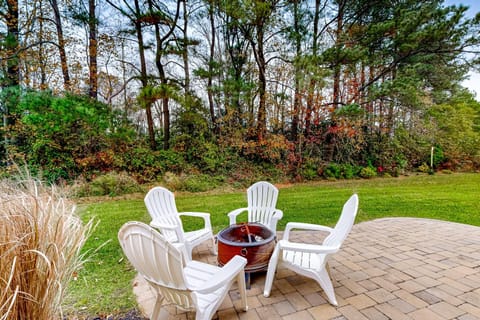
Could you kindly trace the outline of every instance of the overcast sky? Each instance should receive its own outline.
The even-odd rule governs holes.
[[[473,17],[477,12],[480,12],[480,0],[446,0],[444,5],[456,5],[461,4],[465,5],[469,7],[467,14],[469,17]],[[464,86],[475,92],[476,92],[476,96],[477,100],[480,100],[480,73],[476,72],[472,72],[468,75],[470,75],[470,79],[464,81]]]

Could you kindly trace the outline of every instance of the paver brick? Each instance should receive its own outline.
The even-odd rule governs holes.
[[[403,313],[406,314],[413,311],[417,309],[416,307],[403,300],[399,298],[388,301],[389,305],[390,304],[396,309],[397,309]]]
[[[429,306],[428,308],[436,313],[442,317],[446,319],[453,319],[465,314],[465,311],[445,302],[439,302],[439,303]]]
[[[337,309],[346,319],[351,320],[369,320],[362,313],[352,306],[350,305],[348,305]]]
[[[362,280],[364,281],[359,281],[358,284],[359,285],[366,289],[368,291],[372,291],[379,288],[379,285],[370,280]]]
[[[274,320],[281,319],[281,317],[276,310],[272,305],[268,305],[270,306],[265,306],[257,308],[256,310],[258,314],[261,319],[265,319]]]
[[[411,293],[413,293],[421,291],[426,289],[426,287],[422,285],[413,279],[398,284],[399,287]]]
[[[313,317],[315,320],[331,319],[341,315],[336,308],[328,304],[324,304],[316,307],[309,308],[308,311]]]
[[[380,289],[375,289],[377,290],[367,292],[366,295],[367,295],[378,303],[382,303],[396,298],[395,295],[394,295],[388,291],[382,288],[378,288]]]
[[[288,300],[287,301],[283,301],[279,303],[274,304],[273,306],[279,315],[281,316],[294,313],[296,312],[296,310]]]
[[[398,290],[399,288],[397,285],[380,276],[380,277],[371,278],[370,280],[375,283],[380,287],[390,292],[392,292]]]
[[[359,310],[367,308],[375,305],[376,303],[373,299],[368,296],[364,294],[360,294],[346,299],[347,303],[353,306]]]
[[[308,311],[304,310],[303,311],[297,312],[293,314],[287,315],[282,317],[283,320],[312,320],[314,319],[310,313]],[[467,318],[466,320],[468,320]]]
[[[440,286],[438,287],[430,288],[426,290],[429,293],[437,297],[450,304],[450,305],[457,306],[463,303],[463,301],[452,295],[442,290]]]
[[[423,308],[427,306],[428,306],[427,302],[410,293],[406,291],[401,289],[402,290],[395,291],[394,294],[402,300],[416,307],[417,308]]]
[[[312,306],[316,306],[327,303],[327,300],[319,293],[318,292],[314,292],[314,293],[307,294],[303,296],[310,304]]]
[[[459,298],[464,300],[470,304],[480,308],[480,294],[477,292],[469,292],[459,296]]]
[[[480,319],[480,308],[474,306],[468,303],[467,303],[460,305],[459,308],[472,315]]]
[[[389,318],[381,312],[375,308],[374,307],[370,307],[372,308],[369,308],[361,310],[362,314],[363,314],[370,320],[389,320]]]
[[[414,293],[414,295],[423,300],[428,304],[434,304],[440,302],[441,300],[440,298],[424,290],[425,291],[421,291]]]
[[[388,303],[383,303],[375,306],[375,308],[387,316],[389,319],[394,320],[409,320],[409,317],[399,310],[390,304]]]
[[[285,296],[286,298],[291,304],[295,309],[297,311],[303,310],[311,307],[312,305],[301,295],[297,292],[293,292],[286,295]]]
[[[426,308],[424,308],[415,311],[409,314],[410,317],[415,320],[444,320],[444,319],[434,312]]]

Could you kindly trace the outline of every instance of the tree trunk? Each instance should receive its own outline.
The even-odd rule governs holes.
[[[63,32],[63,30],[60,13],[57,0],[48,0],[52,8],[54,16],[54,20],[56,28],[58,41],[58,47],[61,65],[61,67],[64,83],[64,91],[71,91],[71,83],[70,78],[67,58],[65,48],[65,42]]]
[[[211,35],[208,69],[207,92],[210,113],[211,119],[215,134],[219,135],[219,129],[215,113],[214,105],[213,92],[212,88],[213,84],[213,66],[215,50],[216,31],[215,27],[214,12],[214,6],[213,1],[210,1],[208,10],[210,23]]]
[[[138,0],[133,1],[135,4],[136,18],[134,22],[137,38],[139,50],[140,64],[140,71],[141,73],[140,78],[143,88],[146,88],[148,85],[148,77],[146,65],[145,54],[145,50],[141,22],[139,18],[141,14],[140,8]],[[153,151],[157,149],[155,137],[154,124],[151,109],[152,104],[150,98],[145,104],[148,131],[150,147]]]
[[[345,4],[343,0],[338,3],[337,29],[336,30],[336,59],[334,67],[334,72],[333,95],[333,105],[335,109],[338,108],[340,100],[340,82],[341,68],[340,53],[341,37],[343,26],[343,22],[344,8]]]
[[[291,132],[291,137],[292,141],[296,142],[298,138],[299,116],[300,111],[301,107],[300,90],[300,83],[301,71],[297,63],[294,66],[294,87],[294,99],[293,114]],[[299,24],[299,15],[298,0],[293,0],[294,16],[294,26],[295,48],[295,52],[297,58],[301,55],[301,40]]]
[[[251,44],[258,69],[259,76],[258,74],[259,85],[258,83],[259,101],[257,119],[256,133],[258,141],[262,141],[265,137],[266,133],[266,62],[264,54],[264,26],[263,22],[261,18],[258,18],[255,26],[256,32],[256,41],[251,37],[249,37],[250,44]]]
[[[89,0],[89,16],[88,20],[89,38],[89,96],[94,99],[97,99],[98,93],[98,85],[97,62],[97,20],[95,10],[96,12],[96,0]]]
[[[176,7],[176,13],[172,24],[171,24],[170,28],[163,37],[160,34],[160,30],[159,23],[155,23],[155,36],[156,42],[155,63],[157,68],[159,72],[159,76],[161,84],[165,89],[169,85],[161,59],[163,55],[163,45],[166,40],[171,36],[177,24],[179,14],[180,10],[180,0],[178,0]],[[168,150],[170,146],[170,121],[169,102],[169,98],[166,92],[162,97],[162,111],[163,115],[164,137],[163,149]],[[152,11],[153,5],[151,0],[148,1],[150,8]]]
[[[315,80],[315,75],[312,75],[309,82],[307,98],[306,104],[305,123],[305,135],[307,138],[310,137],[311,133],[313,104],[314,104],[314,96],[317,83],[316,78]],[[312,52],[312,56],[316,59],[318,52],[318,46],[320,11],[320,0],[315,0],[315,6],[313,26]]]
[[[188,49],[189,45],[188,30],[188,18],[187,5],[187,1],[183,1],[183,16],[184,20],[183,31],[183,41],[184,46],[183,50],[182,55],[184,66],[184,71],[185,77],[184,84],[185,92],[188,93],[190,92],[190,83],[189,58]]]
[[[164,95],[162,98],[162,106],[164,134],[164,139],[163,148],[164,150],[168,150],[170,146],[169,144],[170,140],[170,119],[169,104],[169,100],[168,96]],[[160,59],[158,59],[156,64],[158,71],[159,69],[160,80],[163,85],[167,85],[168,83],[165,75],[165,71],[163,66],[160,62]]]
[[[257,137],[258,141],[262,141],[265,137],[266,133],[266,63],[264,55],[263,40],[263,27],[259,27],[257,32],[258,40],[258,45],[257,60],[259,71],[259,103],[257,121]]]

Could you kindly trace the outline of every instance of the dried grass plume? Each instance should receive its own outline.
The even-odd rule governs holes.
[[[66,292],[66,288],[72,276],[81,265],[83,258],[80,251],[92,229],[92,223],[83,224],[75,212],[75,205],[62,194],[61,190],[53,186],[49,187],[30,177],[20,181],[0,180],[0,320],[13,319],[17,320],[31,319],[46,320],[62,318],[61,304]]]

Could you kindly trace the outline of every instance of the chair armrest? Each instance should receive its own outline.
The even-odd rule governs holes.
[[[277,221],[283,218],[283,211],[279,209],[275,209],[275,213],[272,218],[273,219]]]
[[[305,223],[293,222],[288,222],[285,229],[283,237],[283,240],[288,240],[289,238],[290,231],[293,229],[299,229],[317,231],[322,231],[329,232],[329,233],[333,231],[333,228],[321,225]]]
[[[269,224],[268,226],[270,230],[276,234],[277,224],[280,219],[282,219],[283,215],[283,211],[279,209],[274,209],[274,213],[269,222]]]
[[[185,216],[198,217],[203,219],[204,221],[204,228],[210,230],[212,230],[210,219],[210,213],[202,212],[179,212],[179,215],[182,216],[182,215]]]
[[[248,208],[238,208],[228,213],[229,220],[229,224],[231,225],[236,224],[236,217],[241,213],[245,211],[248,211]]]
[[[175,230],[179,227],[176,225],[166,224],[162,224],[162,223],[158,221],[152,220],[149,225],[155,228],[162,229]]]
[[[339,249],[339,247],[320,245],[311,244],[303,243],[297,243],[284,240],[280,240],[277,245],[283,250],[291,250],[299,252],[312,253],[325,254],[329,254],[337,252]]]
[[[183,243],[185,240],[183,234],[182,226],[178,225],[164,224],[158,221],[154,220],[153,220],[149,223],[151,227],[159,229],[161,231],[162,229],[167,230],[174,232],[177,238],[177,241]],[[166,236],[164,235],[162,231],[162,236]]]
[[[244,268],[247,263],[246,259],[238,255],[236,255],[226,264],[221,268],[219,272],[215,274],[212,278],[206,280],[203,286],[195,289],[195,291],[203,294],[207,294],[212,292],[223,286],[227,283],[231,281],[237,276],[239,272],[244,272]]]
[[[208,218],[210,217],[210,213],[202,212],[179,212],[179,215],[191,216],[195,217]]]

